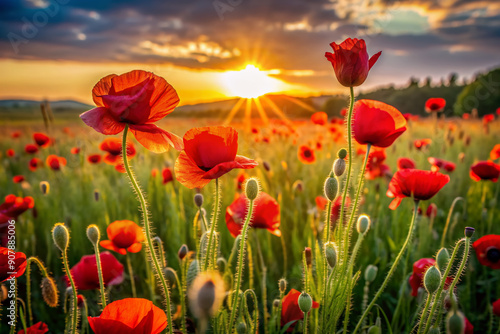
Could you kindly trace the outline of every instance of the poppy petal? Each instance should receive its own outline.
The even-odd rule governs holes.
[[[84,123],[91,127],[95,130],[103,134],[108,135],[114,135],[124,130],[125,124],[118,122],[109,112],[107,108],[101,107],[97,107],[81,114],[80,117]]]
[[[183,150],[183,143],[181,138],[175,135],[160,128],[153,124],[144,124],[142,125],[130,125],[130,129],[139,143],[149,150],[156,153],[162,153],[168,150],[170,146],[174,147],[177,150]]]
[[[174,170],[178,181],[185,186],[191,189],[196,188],[202,188],[210,182],[210,179],[204,179],[205,172],[196,165],[188,156],[185,151],[181,151],[176,161]]]
[[[94,103],[99,107],[104,107],[104,103],[102,100],[102,96],[108,94],[112,86],[112,78],[117,76],[116,74],[112,74],[102,78],[94,87],[92,91],[93,99]]]

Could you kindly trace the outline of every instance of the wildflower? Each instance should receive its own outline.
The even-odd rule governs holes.
[[[355,38],[355,39],[348,38],[339,45],[333,42],[329,45],[333,48],[334,53],[326,52],[325,56],[331,63],[334,69],[337,78],[340,84],[346,87],[352,87],[361,85],[366,79],[370,70],[382,53],[378,52],[369,59],[369,58],[366,48],[366,44],[364,40]]]
[[[111,223],[106,229],[109,240],[103,240],[100,242],[100,246],[109,250],[115,251],[123,255],[124,255],[128,252],[135,253],[139,252],[142,248],[142,242],[144,239],[144,235],[141,228],[135,222],[128,220],[119,220]]]
[[[432,267],[432,266],[436,265],[436,261],[432,258],[423,258],[413,263],[413,272],[409,279],[409,283],[412,289],[411,295],[415,298],[418,294],[418,290],[420,287],[424,287],[423,283],[424,275],[428,268]],[[453,279],[452,277],[447,277],[445,285],[445,289],[447,289],[451,283]]]
[[[172,112],[179,102],[178,96],[174,88],[164,79],[150,72],[136,70],[120,75],[111,74],[101,79],[93,89],[93,99],[97,107],[80,115],[80,118],[88,125],[104,135],[114,135],[120,133],[128,125],[136,140],[149,150],[158,153],[165,152],[171,146],[178,150],[182,149],[182,139],[177,136],[158,127],[154,124]]]
[[[23,330],[21,330],[17,333],[20,334],[44,334],[48,332],[48,327],[45,323],[41,322],[38,322],[32,326],[28,327],[26,332]]]
[[[250,225],[254,228],[261,228],[266,229],[273,234],[277,236],[281,236],[281,232],[279,229],[281,221],[280,218],[280,207],[277,201],[265,192],[260,192],[260,195],[255,199],[253,213]],[[248,211],[248,200],[244,193],[238,195],[231,205],[226,208],[226,224],[232,236],[235,237],[239,235]]]
[[[70,153],[75,155],[80,153],[80,148],[78,147],[72,147],[70,151]]]
[[[35,157],[30,160],[28,166],[29,164],[29,167],[30,171],[34,172],[36,169],[43,166],[43,161],[40,159]]]
[[[52,170],[56,171],[60,170],[63,166],[66,166],[67,162],[65,158],[57,156],[58,155],[49,155],[46,160],[46,165],[50,167]]]
[[[13,149],[9,149],[6,151],[6,155],[9,157],[14,157],[15,155],[15,151]]]
[[[422,150],[420,149],[425,148],[432,143],[432,140],[430,139],[423,139],[419,140],[415,140],[414,143],[415,148],[417,148],[418,150]]]
[[[80,261],[71,269],[71,274],[75,282],[76,288],[79,290],[91,290],[100,288],[97,267],[95,255],[87,255],[82,257]],[[101,253],[100,256],[102,268],[102,273],[104,284],[107,286],[120,284],[124,279],[123,275],[124,267],[112,254],[106,251]],[[69,287],[69,281],[66,275],[65,280]]]
[[[15,256],[13,260],[15,264],[9,264],[9,256],[10,252],[9,248],[0,247],[0,282],[3,282],[14,277],[19,277],[23,275],[25,271],[27,263],[25,254],[21,252],[15,252],[14,255]]]
[[[282,304],[281,323],[281,327],[283,327],[290,322],[294,322],[289,328],[288,326],[287,332],[292,332],[296,322],[303,319],[304,315],[299,306],[298,301],[301,294],[300,292],[292,288],[287,295],[283,299]],[[319,308],[319,303],[312,301],[312,308]]]
[[[495,115],[493,114],[487,114],[483,116],[482,121],[483,119],[483,124],[486,125],[491,122],[494,121],[495,117]]]
[[[426,101],[425,106],[425,111],[428,113],[436,112],[440,112],[444,110],[446,103],[445,99],[441,98],[431,98]]]
[[[341,206],[342,202],[342,196],[338,196],[333,202],[332,205],[331,216],[331,220],[332,228],[334,228],[337,221],[340,217]],[[328,202],[326,198],[321,196],[317,196],[315,199],[317,210],[321,212],[322,211],[326,210]],[[346,197],[345,208],[349,207],[351,203],[349,197]]]
[[[168,167],[162,169],[162,184],[164,184],[164,185],[174,180],[172,168]]]
[[[438,193],[440,189],[448,183],[450,179],[449,175],[445,175],[438,172],[426,171],[415,169],[404,169],[396,172],[390,182],[387,196],[394,199],[388,207],[393,210],[397,208],[404,197],[413,197],[414,200],[428,200]]]
[[[500,165],[496,164],[491,161],[480,161],[470,167],[470,177],[475,181],[487,180],[491,180],[492,182],[496,182],[500,176]]]
[[[12,194],[5,196],[4,202],[0,206],[0,227],[6,227],[9,220],[17,220],[18,216],[29,209],[32,209],[34,206],[34,199],[30,196],[24,197],[17,197]]]
[[[88,162],[92,164],[97,164],[101,162],[101,155],[99,154],[92,154],[87,157]]]
[[[305,164],[311,164],[315,162],[316,160],[314,150],[309,147],[305,145],[301,145],[299,148],[298,153],[298,160]]]
[[[175,172],[177,180],[182,184],[190,189],[197,188],[202,188],[212,180],[220,177],[235,168],[248,169],[254,168],[258,164],[254,160],[236,154],[238,147],[238,134],[236,130],[231,127],[216,126],[214,127],[208,127],[194,128],[188,131],[183,137],[184,143],[184,149],[180,154],[175,164]]]
[[[495,160],[500,158],[500,144],[498,144],[494,146],[490,153],[490,158],[491,160]]]
[[[33,154],[37,153],[39,149],[37,148],[39,147],[33,144],[27,144],[25,147],[25,152],[29,154]]]
[[[320,111],[318,112],[314,112],[316,113],[312,114],[311,119],[312,123],[319,125],[326,125],[328,121],[328,115],[324,112]]]
[[[368,161],[366,167],[365,178],[368,180],[373,180],[379,177],[382,177],[386,175],[390,175],[391,171],[388,165],[384,164],[386,157],[385,151],[383,149],[379,150],[375,150],[371,151],[368,157]]]
[[[400,157],[402,158],[398,158],[397,163],[398,170],[403,169],[413,169],[416,167],[416,163],[411,159],[410,158]]]
[[[167,327],[167,319],[165,312],[148,300],[140,298],[127,298],[110,303],[106,306],[99,317],[88,317],[89,325],[96,334],[159,334]]]
[[[24,181],[25,181],[25,177],[22,175],[16,175],[14,176],[13,177],[13,182],[16,183],[20,183]]]
[[[500,269],[500,235],[496,235],[490,234],[491,235],[486,235],[480,238],[473,243],[473,247],[475,250],[477,259],[481,264],[494,269]]]
[[[353,128],[354,139],[360,144],[371,144],[372,146],[385,148],[391,145],[406,129],[406,120],[396,108],[382,102],[371,100],[359,100],[354,105]]]
[[[40,147],[44,148],[49,146],[50,144],[50,139],[46,134],[42,133],[34,133],[33,138],[37,145]]]
[[[452,172],[455,170],[456,166],[454,163],[447,161],[446,160],[433,157],[428,157],[428,162],[432,165],[431,170],[436,172],[440,170],[440,169],[444,169],[447,172]]]

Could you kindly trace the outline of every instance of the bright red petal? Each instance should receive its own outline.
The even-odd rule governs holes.
[[[142,144],[146,148],[151,151],[157,153],[162,153],[168,150],[170,146],[174,147],[177,150],[183,150],[183,143],[181,138],[175,135],[160,128],[153,124],[145,124],[143,125],[130,125],[130,130],[134,135],[138,142]]]
[[[80,117],[84,122],[86,124],[94,129],[99,132],[106,135],[114,135],[119,133],[124,130],[125,124],[119,122],[109,113],[107,108],[101,107],[97,107],[81,114]]]

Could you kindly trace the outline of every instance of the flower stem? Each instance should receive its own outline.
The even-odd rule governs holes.
[[[238,258],[238,267],[236,275],[236,284],[233,290],[233,301],[231,304],[231,312],[230,316],[229,323],[228,333],[232,333],[234,327],[234,323],[236,319],[236,313],[238,306],[240,302],[240,295],[239,293],[241,285],[243,272],[243,267],[244,257],[246,250],[246,242],[249,225],[252,215],[254,207],[254,200],[250,200],[248,212],[241,232],[240,248]]]
[[[323,287],[322,304],[325,304],[326,299],[328,295],[329,286],[328,277],[328,263],[326,258],[325,247],[326,243],[330,241],[331,223],[331,219],[332,201],[329,201],[328,203],[326,215],[327,215],[325,227],[324,229],[326,230],[324,243],[323,246]],[[323,306],[321,315],[322,317],[322,323],[324,324],[326,321],[326,309],[324,305]]]
[[[308,333],[308,312],[304,312],[304,317],[303,324],[304,328],[303,333],[306,334]]]
[[[64,268],[69,279],[72,290],[72,306],[71,329],[71,333],[76,334],[77,333],[78,315],[77,292],[78,293],[68,264],[67,255],[67,250],[63,250],[62,255]]]
[[[425,305],[422,311],[422,314],[421,319],[419,322],[417,333],[417,334],[420,333],[421,328],[423,323],[425,320],[427,313],[427,311],[430,305],[431,300],[433,296],[431,296],[433,295],[428,293]],[[444,279],[445,281],[445,278]]]
[[[128,268],[131,284],[132,294],[133,298],[136,298],[136,289],[134,276],[133,267],[132,268],[129,252],[127,252],[126,255],[127,266]]]
[[[220,196],[219,195],[220,190],[219,187],[219,181],[218,177],[215,181],[215,202],[214,207],[213,220],[210,227],[210,234],[207,249],[205,252],[205,258],[204,262],[203,271],[206,271],[209,267],[212,268],[210,264],[210,259],[213,259],[213,253],[216,249],[212,250],[213,246],[212,243],[217,244],[213,240],[216,228],[218,216]]]
[[[44,277],[48,277],[48,274],[46,269],[42,262],[36,257],[32,256],[27,260],[26,274],[27,298],[28,317],[30,327],[31,326],[33,325],[33,319],[31,301],[31,268],[30,266],[32,262],[35,262],[38,266],[40,271]]]
[[[132,186],[138,197],[141,207],[146,238],[146,246],[155,270],[161,284],[162,291],[164,295],[166,303],[167,324],[169,333],[173,334],[173,327],[171,311],[171,306],[168,283],[166,281],[163,272],[153,245],[149,223],[148,210],[145,198],[133,174],[129,165],[127,153],[127,141],[128,123],[123,130],[122,154],[124,167],[131,182]]]
[[[458,197],[454,199],[450,208],[445,226],[442,234],[440,248],[443,248],[445,242],[446,236],[449,226],[456,203],[460,200],[465,200],[461,197]]]
[[[103,311],[106,306],[106,291],[104,285],[102,271],[101,259],[100,258],[99,246],[97,243],[94,245],[94,249],[96,258],[96,262],[98,273],[101,297],[101,298],[102,307]]]
[[[357,333],[360,328],[364,318],[367,316],[371,309],[375,304],[375,303],[380,296],[390,280],[393,274],[396,269],[398,264],[406,250],[410,242],[414,230],[416,218],[418,213],[418,209],[419,201],[415,200],[414,210],[408,233],[407,237],[402,247],[388,273],[384,281],[372,300],[364,312],[353,332],[353,334]]]

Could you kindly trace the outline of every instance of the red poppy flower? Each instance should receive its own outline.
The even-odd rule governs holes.
[[[27,144],[25,147],[25,152],[29,154],[33,154],[37,153],[39,149],[37,148],[39,147],[33,144]]]
[[[432,143],[432,140],[430,139],[422,139],[420,140],[416,140],[414,141],[414,145],[418,150],[422,150],[420,149],[424,148]]]
[[[254,134],[258,134],[259,133],[259,129],[254,127],[252,127],[251,132]]]
[[[9,248],[0,247],[0,282],[3,282],[14,277],[19,277],[23,275],[25,271],[27,263],[25,254],[21,252],[14,252],[14,260],[10,259],[11,262],[9,264],[9,255],[13,256]]]
[[[371,100],[360,100],[355,103],[354,107],[353,132],[355,140],[360,144],[370,144],[376,147],[389,147],[406,129],[406,120],[396,108],[382,102]]]
[[[298,160],[305,164],[311,164],[315,162],[316,160],[315,153],[313,149],[305,145],[301,145],[298,150]]]
[[[24,181],[25,181],[25,177],[22,175],[17,175],[13,177],[13,182],[16,183],[20,183]]]
[[[342,196],[338,196],[333,202],[332,204],[331,217],[330,219],[332,228],[334,228],[336,224],[336,223],[340,217],[341,206],[342,202]],[[328,201],[325,197],[321,196],[317,196],[315,199],[317,210],[320,212],[325,211],[327,207]],[[346,196],[346,200],[345,207],[346,208],[350,207],[350,198]]]
[[[382,53],[378,52],[369,59],[369,58],[366,48],[366,44],[364,40],[355,38],[354,39],[348,38],[339,45],[333,42],[329,45],[333,48],[334,53],[326,52],[325,56],[331,63],[334,69],[337,78],[340,84],[346,87],[352,87],[361,85],[366,79],[370,70]]]
[[[490,158],[491,160],[495,160],[500,158],[500,144],[496,144],[493,148],[490,153]]]
[[[153,168],[151,171],[151,177],[155,178],[158,174],[159,172],[160,171],[156,168]]]
[[[435,203],[431,203],[427,208],[426,212],[426,216],[430,218],[435,217],[436,217],[438,210],[437,205]]]
[[[21,132],[19,131],[15,131],[11,133],[11,138],[16,139],[14,138],[19,138],[21,136]]]
[[[236,179],[237,185],[237,190],[242,191],[245,180],[249,178],[249,175],[243,171],[241,171],[238,175]]]
[[[500,269],[500,235],[495,235],[486,235],[480,238],[473,243],[473,247],[475,250],[478,261],[483,265],[487,266],[493,269]]]
[[[470,114],[468,113],[464,113],[462,116],[463,119],[466,120],[470,119]]]
[[[118,138],[107,138],[100,144],[99,148],[103,151],[108,152],[103,156],[103,161],[108,164],[113,165],[122,164],[123,162],[121,157],[122,153],[122,140]],[[131,142],[127,142],[127,156],[129,159],[133,158],[136,154],[136,150],[134,144]]]
[[[36,158],[32,158],[29,162],[29,167],[30,171],[34,172],[38,168],[43,166],[43,161],[41,159],[34,157]]]
[[[279,237],[281,236],[280,225],[280,207],[277,201],[265,192],[261,192],[254,202],[253,213],[250,224],[253,228],[259,228],[266,229],[273,234]],[[232,236],[235,237],[239,235],[248,211],[248,204],[249,202],[245,194],[241,193],[236,198],[231,205],[227,207],[225,219],[226,219],[226,224]]]
[[[141,228],[135,222],[128,220],[120,220],[112,222],[107,228],[107,233],[109,240],[104,240],[100,242],[101,247],[112,250],[124,255],[128,252],[135,253],[139,252],[142,248],[141,242],[144,240],[144,235]]]
[[[172,181],[174,180],[172,168],[168,167],[162,169],[162,184],[167,184]]]
[[[328,121],[328,116],[325,112],[319,111],[320,112],[315,112],[311,117],[311,121],[315,124],[322,125],[326,125]]]
[[[71,273],[74,279],[77,290],[91,290],[100,288],[97,267],[95,255],[87,255],[82,257],[80,261],[71,269]],[[107,286],[120,284],[124,279],[123,275],[124,267],[110,252],[105,251],[105,252],[100,253],[101,265],[104,284]],[[67,276],[64,277],[68,287],[70,285]]]
[[[425,106],[425,111],[428,113],[435,112],[439,112],[443,111],[446,105],[446,100],[442,98],[431,98],[426,101]]]
[[[238,147],[238,134],[236,130],[231,127],[217,126],[213,127],[204,127],[191,129],[183,136],[184,144],[184,149],[180,154],[175,164],[175,174],[178,181],[185,186],[191,189],[196,188],[202,188],[212,180],[220,177],[235,168],[248,169],[254,168],[258,164],[254,160],[236,154]]]
[[[484,114],[482,121],[483,119],[483,124],[487,124],[493,121],[494,121],[495,117],[495,115],[493,114],[486,114],[485,116]]]
[[[454,163],[441,159],[433,157],[429,157],[428,160],[431,165],[432,165],[431,170],[436,172],[440,170],[441,168],[448,172],[452,172],[455,170],[456,166]]]
[[[50,167],[52,170],[56,171],[60,170],[63,166],[66,166],[67,162],[65,158],[57,156],[58,155],[49,155],[46,160],[46,165]]]
[[[89,325],[96,334],[160,334],[167,326],[167,318],[164,311],[154,305],[151,301],[140,298],[127,298],[110,303],[106,306],[99,317],[88,317]]]
[[[14,157],[15,155],[15,151],[13,149],[9,149],[6,151],[6,155],[9,157]]]
[[[423,280],[426,270],[430,267],[436,264],[436,261],[432,258],[423,258],[413,263],[413,272],[409,279],[409,283],[412,289],[411,295],[415,298],[418,294],[418,290],[420,287],[424,288]],[[444,288],[448,289],[453,280],[453,278],[449,276],[446,280]]]
[[[496,301],[492,303],[493,314],[494,314],[499,317],[500,317],[500,299],[496,300]]]
[[[101,162],[101,155],[99,154],[92,154],[87,157],[87,161],[92,164],[97,164]]]
[[[29,209],[32,209],[34,206],[34,199],[30,196],[24,197],[17,197],[12,194],[5,196],[4,203],[0,204],[0,227],[4,227],[7,226],[9,220],[17,220],[18,216],[20,215]]]
[[[492,182],[496,182],[500,176],[500,165],[496,164],[491,161],[481,161],[471,166],[470,171],[470,177],[475,181],[487,180],[491,180]]]
[[[395,210],[399,205],[404,197],[412,197],[416,200],[428,200],[438,193],[440,189],[446,185],[450,181],[450,176],[436,172],[413,169],[403,169],[397,171],[390,182],[387,197],[394,198],[389,207],[390,209]]]
[[[281,322],[281,327],[283,327],[290,322],[294,322],[289,328],[288,326],[287,332],[292,332],[296,322],[304,318],[304,314],[301,310],[298,304],[298,300],[301,293],[295,289],[291,289],[288,294],[284,297],[282,301]],[[312,308],[319,308],[319,303],[313,301]]]
[[[416,166],[416,164],[412,159],[403,157],[402,158],[398,158],[397,163],[398,170],[401,169],[414,169]]]
[[[39,322],[29,327],[28,326],[26,334],[44,334],[48,332],[48,327],[45,323],[41,322]],[[25,334],[25,330],[21,330],[17,333],[20,334]]]
[[[42,133],[34,133],[33,138],[37,145],[44,148],[49,146],[50,144],[50,139],[46,134]]]
[[[80,153],[80,148],[78,147],[72,147],[70,151],[71,154],[75,154],[75,155]]]
[[[104,135],[114,135],[120,133],[127,124],[138,142],[149,150],[158,153],[165,152],[171,146],[178,150],[182,150],[182,140],[177,136],[160,128],[153,124],[171,113],[180,101],[174,88],[164,79],[150,72],[135,70],[118,76],[114,74],[109,75],[101,79],[95,86],[92,91],[94,103],[98,106],[80,115],[80,118],[88,125]]]
[[[386,175],[390,175],[390,169],[388,165],[384,164],[386,158],[385,149],[379,149],[377,150],[372,150],[369,155],[365,173],[365,178],[368,180],[373,180],[379,177],[382,177]]]

